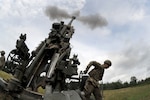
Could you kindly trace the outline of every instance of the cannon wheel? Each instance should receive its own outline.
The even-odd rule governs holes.
[[[5,72],[13,74],[15,70],[16,67],[19,63],[17,52],[17,50],[15,49],[11,51],[8,56],[6,61],[5,66],[3,69]]]

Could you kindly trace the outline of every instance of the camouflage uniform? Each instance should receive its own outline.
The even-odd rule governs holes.
[[[1,52],[0,63],[0,69],[1,71],[4,66],[5,64],[5,55],[4,57],[5,53],[4,51]]]
[[[101,95],[98,81],[101,80],[102,80],[102,79],[104,72],[104,68],[101,67],[101,64],[95,61],[91,61],[88,65],[86,69],[86,70],[85,74],[87,72],[89,68],[93,65],[94,66],[94,70],[93,68],[88,74],[89,74],[88,80],[87,78],[84,88],[84,91],[86,100],[90,100],[91,93],[93,93],[93,95],[94,95],[96,100],[102,100],[102,95]]]

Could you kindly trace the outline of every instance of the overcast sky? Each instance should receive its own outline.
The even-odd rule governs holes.
[[[64,11],[65,14],[74,15],[72,14],[78,15],[76,20],[72,24],[75,29],[75,33],[71,40],[72,54],[78,54],[79,59],[81,63],[79,67],[79,71],[84,70],[89,62],[90,61],[95,60],[101,63],[106,59],[110,59],[112,62],[112,67],[106,70],[103,78],[104,82],[110,82],[119,80],[125,81],[129,81],[132,76],[136,76],[140,80],[150,76],[150,37],[150,9],[150,1],[148,0],[93,0],[0,0],[0,50],[5,50],[7,55],[11,50],[15,48],[15,44],[21,33],[27,33],[27,39],[26,43],[31,51],[35,49],[41,41],[48,37],[48,33],[50,32],[52,22],[60,22],[62,19],[67,24],[69,21],[68,16],[67,19],[59,18],[58,20],[54,18],[50,18],[46,10],[52,7]],[[95,21],[93,25],[93,21]]]

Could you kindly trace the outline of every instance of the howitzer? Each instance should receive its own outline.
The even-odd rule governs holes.
[[[38,78],[42,72],[46,72],[47,76],[47,78],[53,78],[52,77],[53,72],[54,74],[54,69],[57,69],[57,73],[56,71],[55,74],[58,73],[58,75],[63,73],[59,73],[62,72],[65,68],[60,69],[62,68],[59,67],[64,67],[66,66],[62,64],[62,62],[66,63],[67,61],[65,60],[69,59],[70,53],[71,50],[69,41],[74,32],[74,30],[72,26],[71,27],[71,23],[75,18],[74,16],[68,25],[64,25],[64,23],[63,22],[59,23],[54,23],[52,26],[52,30],[49,34],[49,37],[43,41],[35,51],[36,55],[33,61],[29,67],[26,71],[24,77],[24,79],[27,79],[27,87],[31,87],[30,86],[33,88],[35,87],[34,85],[33,78]],[[52,83],[56,84],[57,82],[56,83],[51,79]],[[56,77],[55,75],[54,77]],[[61,86],[60,88],[62,88]],[[44,69],[46,70],[43,70]],[[63,78],[62,79],[63,81]]]
[[[70,58],[71,49],[70,44],[70,39],[71,39],[74,32],[74,28],[71,25],[75,17],[72,17],[71,21],[66,25],[62,22],[58,23],[54,23],[53,22],[51,31],[49,34],[48,38],[41,42],[39,46],[33,51],[31,55],[28,53],[29,49],[25,43],[26,38],[26,34],[20,36],[20,40],[17,40],[16,45],[16,49],[12,50],[9,55],[7,59],[7,63],[5,68],[4,69],[10,68],[9,74],[10,73],[12,73],[14,77],[8,82],[6,90],[8,94],[9,94],[14,98],[16,98],[20,100],[37,100],[35,99],[42,100],[73,100],[81,100],[81,98],[77,92],[73,90],[68,91],[69,89],[65,81],[68,77],[70,80],[73,75],[77,75],[77,67],[80,63],[78,60],[77,55],[74,55],[73,58]],[[41,87],[46,90],[44,94],[39,94],[38,92],[38,88]],[[41,76],[42,72],[47,74],[45,76]],[[14,69],[13,71],[11,70]]]

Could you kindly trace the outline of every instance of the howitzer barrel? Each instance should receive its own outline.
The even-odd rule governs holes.
[[[32,77],[30,74],[35,72],[33,72],[35,68],[35,66],[41,57],[42,53],[43,54],[46,44],[44,44],[37,55],[29,68],[29,70],[28,68],[25,74],[26,79],[27,77],[31,76],[31,78],[33,78],[33,74]],[[28,87],[32,79],[30,79],[30,81],[28,83],[27,87]]]
[[[59,53],[55,53],[53,56],[51,64],[49,68],[50,68],[47,74],[47,78],[51,78],[51,77],[54,72],[55,67],[58,60],[60,54]]]
[[[31,81],[32,81],[33,76],[34,76],[34,72],[36,68],[35,65],[36,67],[36,65],[39,61],[42,56],[44,51],[47,44],[49,44],[50,40],[49,42],[48,38],[41,48],[38,53],[35,57],[29,68],[27,69],[24,76],[26,77],[24,78],[28,78],[27,81],[29,79],[30,80],[28,83],[29,86],[30,82]],[[30,75],[31,73],[32,75]]]
[[[72,18],[68,25],[71,25],[74,19],[76,19],[75,15],[74,17],[73,15]]]
[[[60,34],[63,34],[67,28],[67,26],[71,26],[71,25],[73,21],[76,17],[74,15],[71,20],[68,24],[68,25],[63,27],[63,28],[60,32]]]

